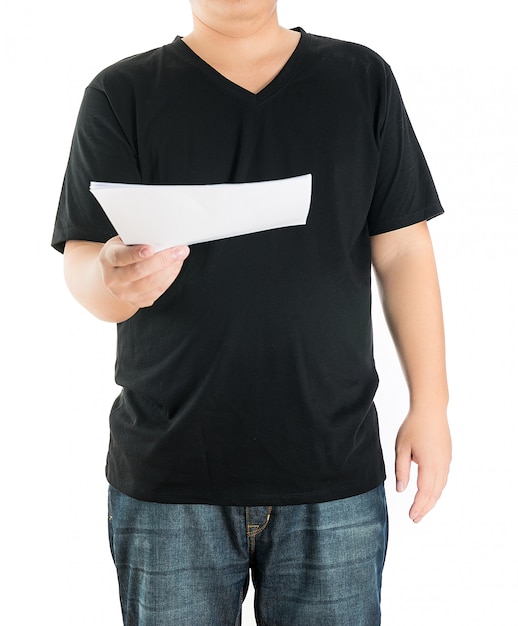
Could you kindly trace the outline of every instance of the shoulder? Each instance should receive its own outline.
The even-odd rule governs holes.
[[[388,67],[388,64],[382,56],[370,48],[362,44],[314,34],[310,34],[311,44],[314,53],[325,55],[329,62],[342,62],[344,61],[366,67]]]
[[[386,99],[393,76],[390,66],[382,56],[370,48],[362,44],[311,34],[309,38],[307,61],[308,75],[319,84],[321,90],[326,89],[336,97],[341,96],[343,101],[356,106],[365,111],[380,110],[380,104]]]
[[[358,78],[367,78],[369,82],[378,80],[383,83],[391,74],[391,67],[382,56],[370,48],[361,44],[318,35],[310,34],[310,49],[313,60],[323,68],[338,75],[343,71]]]
[[[106,92],[108,92],[126,87],[137,87],[140,85],[145,86],[155,76],[157,72],[162,66],[164,57],[167,55],[168,44],[148,51],[139,53],[122,59],[110,65],[105,68],[95,76],[88,86]]]

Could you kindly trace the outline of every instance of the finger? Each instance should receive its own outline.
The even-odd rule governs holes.
[[[160,267],[155,271],[134,282],[132,287],[135,291],[143,294],[156,292],[161,294],[170,286],[179,275],[183,265],[183,260],[177,261],[170,261],[165,265]]]
[[[103,255],[106,262],[114,268],[125,267],[137,263],[145,259],[151,258],[154,254],[153,247],[146,245],[126,245],[122,242],[121,238],[117,236],[109,240],[104,247]]]
[[[168,249],[170,250],[171,258],[175,261],[183,261],[189,256],[190,252],[190,247],[183,245],[185,246],[178,246]]]
[[[140,246],[141,250],[137,251],[133,250],[134,246],[128,246],[128,256],[123,258],[125,264],[115,267],[120,279],[126,282],[137,282],[143,279],[150,277],[163,270],[169,271],[172,265],[179,263],[181,269],[181,265],[190,252],[188,246],[182,246],[171,248],[154,253],[149,246]]]
[[[160,276],[170,273],[177,275],[182,266],[183,262],[188,256],[190,251],[187,246],[180,246],[163,250],[157,253],[153,253],[151,258],[133,264],[128,269],[135,274],[135,280],[150,276],[157,274],[157,280],[161,280]]]
[[[126,282],[126,298],[139,308],[151,306],[171,285],[179,275],[183,265],[183,260],[170,261],[177,255],[169,253],[162,255],[164,260],[156,259],[152,259],[153,263],[143,264],[135,264],[125,269],[121,268],[117,271],[133,272],[132,280]],[[155,267],[159,263],[164,264],[157,269],[147,274],[147,272],[151,266]],[[188,249],[180,254],[180,259],[182,259],[188,251]]]
[[[397,446],[396,451],[395,468],[396,486],[396,490],[400,492],[404,491],[408,485],[410,476],[412,456],[410,447],[398,448]]]
[[[416,523],[422,520],[427,513],[432,510],[440,497],[446,483],[446,477],[443,473],[436,470],[430,470],[420,467],[418,470],[418,478],[417,483],[418,489],[409,513],[410,518]]]

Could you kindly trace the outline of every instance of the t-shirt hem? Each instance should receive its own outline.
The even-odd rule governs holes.
[[[76,230],[59,231],[54,234],[51,243],[52,248],[53,248],[59,252],[63,253],[65,248],[66,242],[73,240],[86,241],[98,243],[104,243],[116,235],[115,231],[94,232],[92,231],[82,231]]]
[[[108,478],[109,484],[118,491],[134,499],[149,502],[168,504],[192,504],[226,506],[275,506],[313,504],[343,499],[367,493],[383,484],[386,478],[384,473],[364,483],[346,486],[340,486],[318,491],[295,493],[264,493],[253,495],[220,494],[214,493],[209,494],[185,492],[186,493],[172,492],[166,493],[149,491],[137,486]]]
[[[378,225],[373,229],[369,229],[369,235],[372,236],[389,232],[410,226],[423,221],[428,221],[444,213],[444,210],[441,204],[434,204],[418,214],[414,214],[409,216],[401,217],[401,219],[385,223],[385,224]]]

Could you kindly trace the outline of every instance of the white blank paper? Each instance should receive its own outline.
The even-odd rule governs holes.
[[[201,185],[147,185],[91,182],[90,190],[99,202],[118,234],[126,244],[149,244],[157,251],[177,245],[198,243],[283,227],[305,225],[310,208],[312,179],[310,174],[280,180],[248,183]]]

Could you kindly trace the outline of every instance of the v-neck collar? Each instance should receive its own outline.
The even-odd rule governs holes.
[[[292,30],[302,33],[300,39],[290,57],[278,73],[266,86],[256,93],[250,91],[227,78],[199,56],[178,36],[174,40],[171,45],[174,51],[181,56],[184,60],[193,65],[203,72],[222,89],[235,96],[256,104],[263,102],[282,89],[289,81],[296,71],[305,54],[309,44],[310,37],[302,28],[298,27]]]

